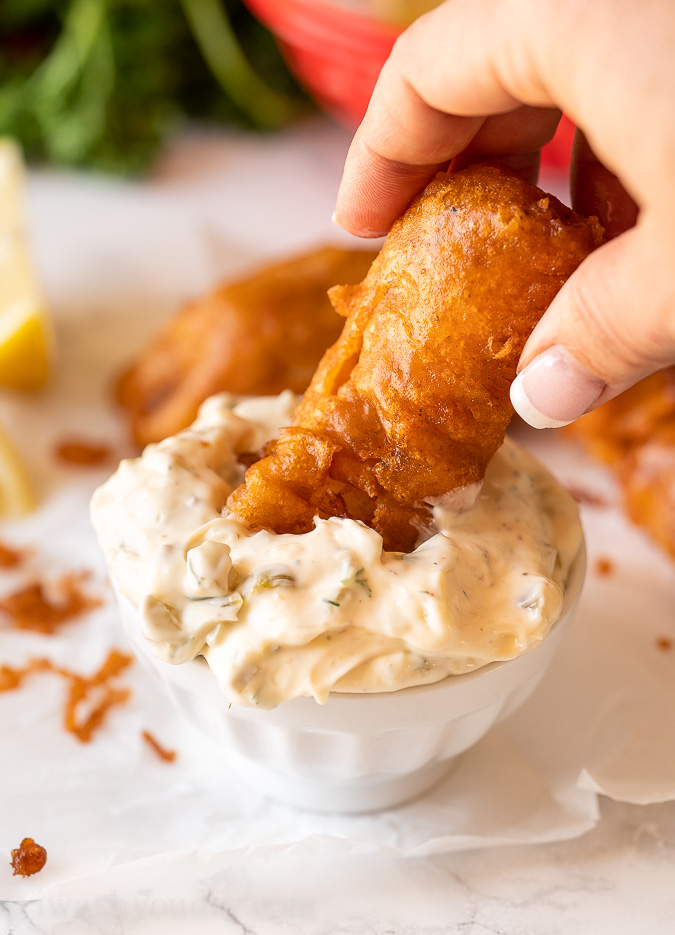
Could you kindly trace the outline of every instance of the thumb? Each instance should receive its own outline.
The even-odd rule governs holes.
[[[567,424],[621,392],[645,376],[675,361],[675,267],[668,249],[673,234],[654,223],[640,219],[638,225],[601,247],[587,258],[562,288],[530,336],[521,357],[518,375],[511,386],[511,399],[515,409],[524,420],[536,428],[553,428]]]

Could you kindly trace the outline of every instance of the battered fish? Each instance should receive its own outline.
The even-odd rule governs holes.
[[[603,237],[597,220],[583,218],[502,167],[483,163],[450,175],[439,174],[394,225],[381,252],[361,284],[334,287],[329,293],[336,310],[348,320],[339,339],[325,354],[290,427],[282,430],[273,450],[247,470],[244,484],[231,493],[227,507],[251,527],[298,534],[312,529],[314,517],[345,516],[361,520],[382,534],[386,550],[409,551],[432,522],[432,505],[451,496],[459,508],[472,502],[489,460],[501,444],[512,413],[508,392],[526,338],[568,276]]]
[[[633,521],[647,529],[657,542],[675,558],[675,366],[654,374],[566,428],[566,434],[581,439],[592,454],[612,466],[622,487],[628,512]]]
[[[119,381],[116,393],[119,404],[127,410],[134,438],[141,446],[160,440],[188,426],[195,418],[200,404],[212,394],[222,391],[243,395],[275,395],[287,388],[301,394],[306,388],[325,349],[337,338],[343,325],[327,298],[327,289],[337,282],[357,282],[364,276],[376,254],[368,251],[326,248],[273,265],[239,281],[219,286],[212,293],[183,307]]]

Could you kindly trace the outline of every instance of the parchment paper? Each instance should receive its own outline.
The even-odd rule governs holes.
[[[133,689],[132,702],[115,710],[90,745],[82,745],[61,728],[62,683],[54,676],[36,675],[21,690],[0,695],[0,856],[0,899],[94,896],[207,877],[233,864],[276,853],[422,855],[473,847],[565,839],[585,832],[598,820],[598,794],[638,804],[675,799],[675,653],[658,647],[659,638],[675,639],[675,566],[622,517],[612,480],[568,443],[548,433],[516,432],[566,483],[600,496],[607,505],[582,507],[589,550],[589,576],[572,631],[540,688],[521,711],[486,736],[433,792],[406,807],[368,816],[327,816],[298,811],[264,800],[233,772],[221,751],[183,724],[137,663],[122,681]],[[31,186],[31,210],[40,266],[57,321],[60,358],[57,376],[47,391],[35,397],[0,396],[0,418],[27,459],[41,496],[40,510],[26,520],[0,523],[0,540],[34,550],[21,573],[0,572],[0,594],[11,591],[31,574],[49,578],[78,568],[92,571],[91,589],[106,599],[103,607],[51,637],[0,628],[0,663],[19,665],[32,656],[47,656],[82,672],[94,672],[111,647],[125,647],[101,557],[87,519],[90,492],[115,465],[93,470],[60,465],[53,456],[53,444],[72,434],[113,445],[117,458],[132,453],[122,422],[110,403],[110,381],[180,300],[262,257],[341,238],[327,223],[347,140],[342,132],[320,123],[267,141],[239,136],[191,139],[170,153],[156,179],[137,186],[77,176],[36,175]],[[28,835],[48,848],[48,862],[42,873],[27,879],[12,878],[8,852]],[[175,763],[160,762],[140,737],[144,728],[179,755]],[[604,578],[593,570],[597,557],[609,557],[615,571]]]

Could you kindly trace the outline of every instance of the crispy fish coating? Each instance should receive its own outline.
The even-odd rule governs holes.
[[[393,227],[380,254],[361,284],[334,287],[329,294],[337,311],[347,319],[342,335],[324,356],[290,427],[282,431],[273,452],[249,468],[244,482],[228,499],[228,508],[254,528],[261,527],[278,532],[302,533],[312,529],[314,516],[350,516],[379,531],[388,550],[408,551],[431,522],[431,505],[452,492],[472,497],[489,461],[502,442],[512,411],[508,393],[525,340],[567,277],[600,241],[603,233],[596,220],[582,218],[545,193],[496,165],[483,164],[434,179]]]
[[[669,367],[650,376],[565,429],[566,434],[581,439],[592,454],[612,466],[622,488],[628,513],[635,523],[644,527],[671,556],[675,559],[675,367]]]
[[[288,388],[299,394],[305,390],[324,351],[338,336],[343,325],[327,298],[327,289],[336,282],[357,282],[365,275],[375,255],[370,251],[325,248],[267,267],[237,282],[221,285],[208,295],[184,306],[118,382],[116,393],[118,402],[128,413],[134,438],[141,445],[158,441],[186,427],[195,419],[199,405],[210,395],[222,391],[245,395],[274,395]]]

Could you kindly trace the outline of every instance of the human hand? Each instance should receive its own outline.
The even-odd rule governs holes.
[[[380,236],[439,169],[461,166],[480,157],[497,156],[533,182],[537,173],[540,148],[553,136],[562,108],[585,134],[576,141],[571,175],[573,206],[584,214],[596,213],[611,239],[587,258],[560,291],[525,345],[511,397],[518,413],[535,427],[563,426],[648,374],[675,361],[675,8],[671,0],[565,0],[449,0],[417,21],[398,40],[374,90],[370,106],[349,150],[336,208],[337,222],[360,236]]]

